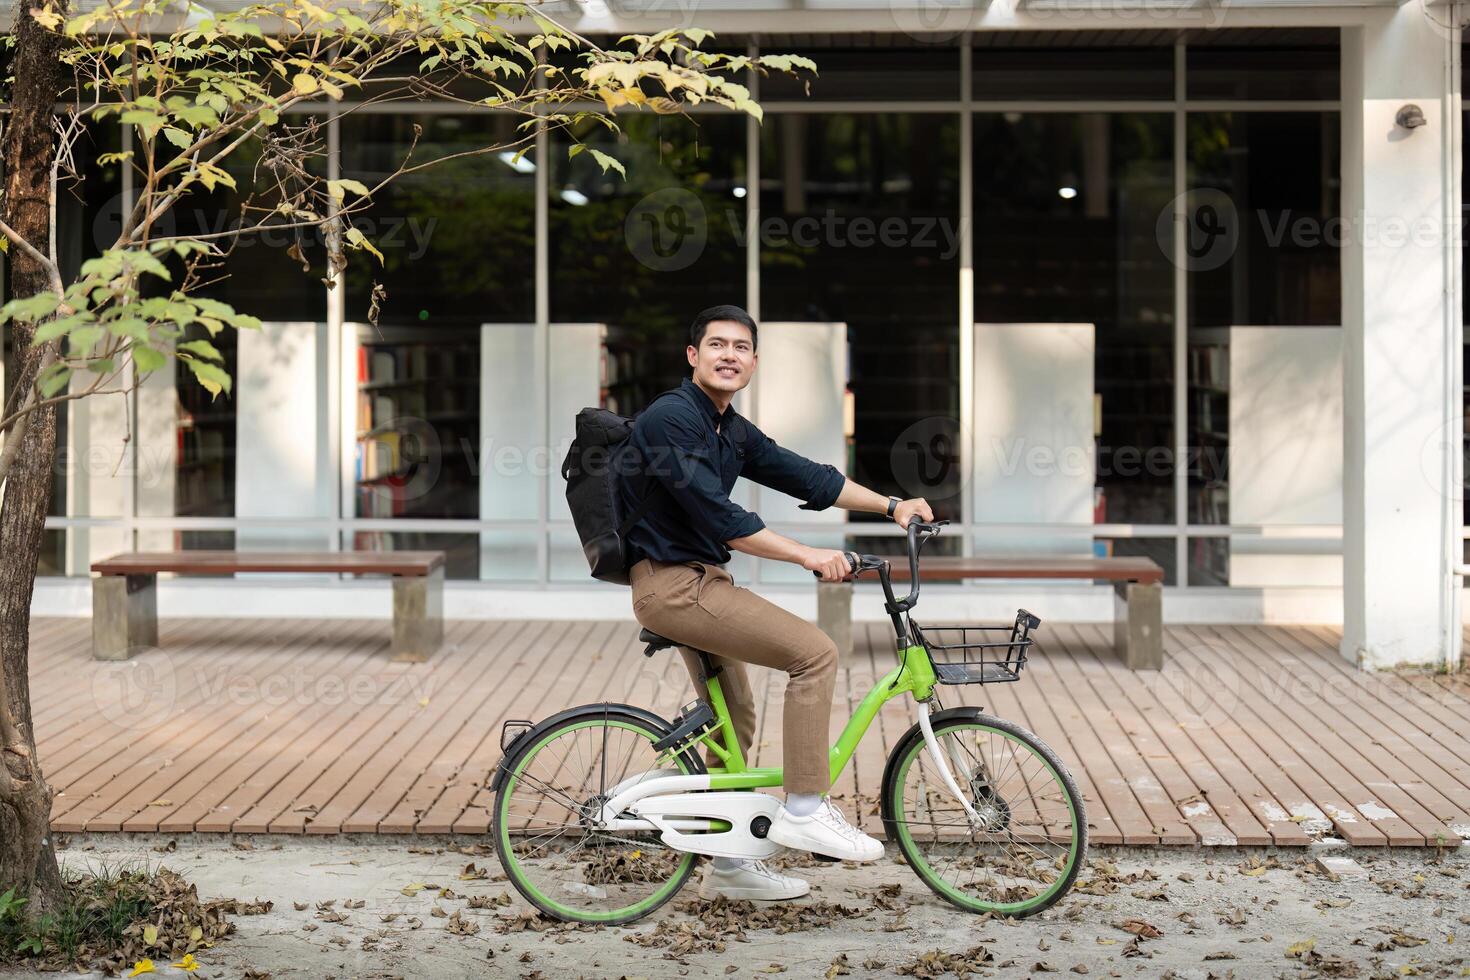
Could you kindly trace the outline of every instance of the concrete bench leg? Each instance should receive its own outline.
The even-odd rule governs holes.
[[[1161,670],[1163,663],[1162,636],[1162,585],[1157,583],[1147,584],[1130,582],[1119,583],[1115,590],[1115,649],[1127,668],[1134,670]]]
[[[853,587],[850,582],[817,582],[817,616],[819,628],[831,638],[836,646],[841,660],[849,661],[853,652],[853,635],[851,614]]]
[[[443,641],[443,593],[444,571],[441,566],[426,576],[394,576],[393,581],[393,660],[406,662],[422,662],[439,649]]]
[[[136,650],[158,646],[156,575],[104,575],[93,579],[93,659],[115,661],[127,660]]]

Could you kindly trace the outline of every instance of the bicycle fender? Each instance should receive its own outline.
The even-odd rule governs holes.
[[[672,730],[669,722],[651,711],[637,706],[623,703],[602,702],[582,705],[564,710],[545,719],[516,737],[507,748],[497,764],[488,788],[493,793],[498,792],[508,775],[523,752],[537,741],[532,736],[543,734],[552,727],[572,717],[592,713],[592,709],[605,708],[608,715],[629,715],[664,734]]]

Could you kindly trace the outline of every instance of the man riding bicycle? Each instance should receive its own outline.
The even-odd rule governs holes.
[[[755,710],[745,663],[777,669],[790,675],[783,713],[785,803],[766,834],[773,843],[842,860],[873,861],[883,856],[883,844],[854,828],[825,796],[831,783],[827,748],[838,651],[831,639],[815,626],[735,583],[725,567],[732,549],[761,558],[792,562],[831,582],[845,580],[852,572],[844,551],[807,546],[769,530],[757,515],[732,502],[729,494],[739,476],[803,500],[802,509],[838,508],[885,514],[906,528],[911,519],[933,521],[932,509],[922,497],[906,500],[881,495],[848,479],[832,465],[817,463],[781,447],[729,407],[734,395],[750,383],[757,365],[757,324],[743,309],[725,304],[702,311],[692,323],[686,355],[693,375],[667,396],[656,399],[635,421],[629,443],[642,457],[642,466],[622,468],[621,495],[625,514],[647,499],[643,517],[627,532],[633,611],[640,625],[678,642],[700,697],[707,696],[698,658],[689,650],[704,650],[718,673],[743,752],[749,753],[754,737]],[[702,896],[776,900],[800,897],[810,890],[805,880],[774,873],[761,862],[716,858],[701,885]]]

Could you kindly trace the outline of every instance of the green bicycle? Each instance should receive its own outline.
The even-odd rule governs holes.
[[[781,801],[753,790],[782,786],[782,769],[746,766],[713,664],[701,653],[709,699],[693,702],[672,722],[631,704],[600,703],[575,707],[540,722],[507,721],[501,734],[504,753],[490,786],[495,796],[491,828],[500,861],[512,885],[539,911],[564,921],[621,925],[647,915],[671,899],[690,878],[698,855],[747,859],[767,858],[782,849],[765,837]],[[834,784],[885,702],[907,695],[915,700],[917,719],[893,748],[882,779],[880,810],[886,836],[926,885],[965,911],[1025,917],[1049,908],[1071,888],[1084,859],[1088,836],[1083,801],[1067,768],[1046,744],[1022,727],[968,706],[941,708],[939,686],[1018,681],[1040,620],[1023,608],[1008,626],[921,626],[908,616],[919,597],[919,549],[945,522],[908,524],[909,596],[899,600],[893,593],[888,562],[882,557],[849,555],[854,575],[877,571],[895,632],[898,664],[865,695],[828,755]],[[676,643],[643,629],[647,656]],[[724,764],[706,768],[702,748]]]

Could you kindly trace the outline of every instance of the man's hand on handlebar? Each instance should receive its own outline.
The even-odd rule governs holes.
[[[907,528],[910,521],[916,517],[923,522],[932,522],[934,518],[931,507],[924,498],[913,498],[900,502],[895,509],[893,518],[900,527]]]
[[[848,579],[852,574],[854,567],[850,561],[847,552],[832,549],[810,548],[802,563],[803,567],[815,573],[822,581],[837,582]]]

